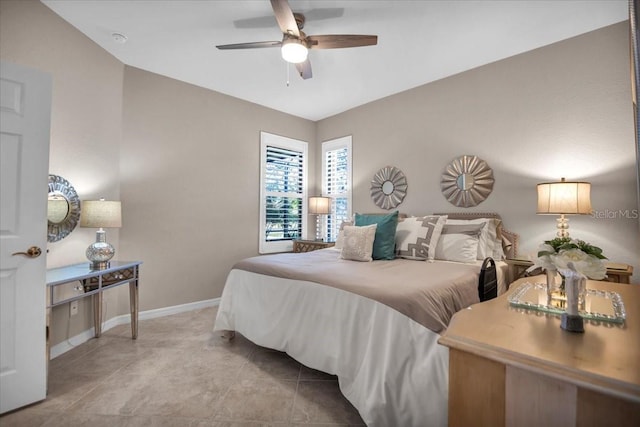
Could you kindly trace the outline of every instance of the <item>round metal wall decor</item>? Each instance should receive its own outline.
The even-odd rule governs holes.
[[[476,156],[464,155],[455,159],[446,167],[441,180],[441,189],[442,193],[447,200],[454,205],[460,207],[472,207],[478,205],[488,197],[492,191],[494,180],[492,170],[486,162]]]
[[[56,175],[49,175],[48,180],[48,233],[47,238],[48,242],[55,242],[61,240],[73,231],[77,225],[80,217],[80,200],[73,186],[65,179]]]
[[[383,209],[390,209],[399,205],[404,199],[408,187],[406,177],[398,168],[391,166],[387,166],[382,168],[375,174],[371,183],[370,194],[375,205]]]

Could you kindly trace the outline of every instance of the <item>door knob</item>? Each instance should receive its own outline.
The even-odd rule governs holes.
[[[30,258],[36,258],[40,256],[42,252],[40,248],[36,246],[32,246],[26,251],[28,252],[16,252],[12,254],[12,256],[19,255],[23,255]]]

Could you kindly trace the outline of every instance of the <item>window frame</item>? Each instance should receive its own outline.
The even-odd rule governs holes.
[[[308,142],[260,131],[260,138],[260,213],[259,236],[259,253],[263,254],[268,253],[293,251],[293,239],[271,241],[265,240],[266,230],[266,202],[270,192],[265,189],[265,176],[267,165],[266,161],[267,157],[267,147],[275,147],[302,153],[302,192],[297,194],[295,198],[300,198],[302,202],[301,227],[301,238],[305,240],[307,231],[307,214],[308,162]]]
[[[327,152],[345,148],[347,149],[347,191],[344,193],[340,193],[340,198],[347,198],[347,220],[351,219],[353,214],[353,203],[352,199],[353,193],[353,161],[352,136],[350,135],[322,142],[321,156],[322,156],[321,168],[322,182],[322,195],[332,199],[331,208],[332,213],[323,217],[323,238],[327,241],[334,241],[337,237],[337,229],[334,236],[330,236],[329,223],[330,217],[335,215],[336,203],[337,194],[328,194],[328,187],[327,161],[326,156]]]

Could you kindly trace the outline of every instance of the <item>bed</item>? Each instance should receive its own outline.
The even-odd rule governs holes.
[[[304,365],[337,376],[342,393],[352,403],[368,426],[443,426],[447,425],[448,349],[436,343],[454,313],[482,300],[484,284],[491,283],[490,277],[482,279],[482,273],[495,272],[497,294],[505,290],[506,264],[488,257],[465,263],[444,260],[424,261],[403,258],[385,261],[359,262],[342,259],[343,249],[328,248],[306,253],[265,255],[241,260],[230,270],[221,299],[214,328],[230,340],[236,331],[258,345],[285,352]],[[517,248],[517,236],[499,227],[496,238],[505,257],[513,257]],[[502,224],[497,214],[436,214],[450,221],[471,222],[489,217],[494,224]],[[445,238],[440,235],[438,244]]]

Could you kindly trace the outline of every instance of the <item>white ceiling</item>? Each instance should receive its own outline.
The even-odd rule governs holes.
[[[378,34],[378,46],[345,49],[313,50],[309,55],[313,70],[313,79],[302,80],[291,65],[287,87],[287,65],[281,58],[278,48],[220,51],[214,45],[259,41],[282,40],[269,0],[233,1],[211,0],[136,0],[41,0],[51,9],[125,64],[200,86],[311,120],[319,120],[371,101],[485,64],[628,19],[628,0],[551,0],[370,1],[289,1],[293,11],[307,13],[307,22],[304,29],[308,35],[331,34]],[[114,41],[112,33],[121,33],[129,39],[123,45]]]

